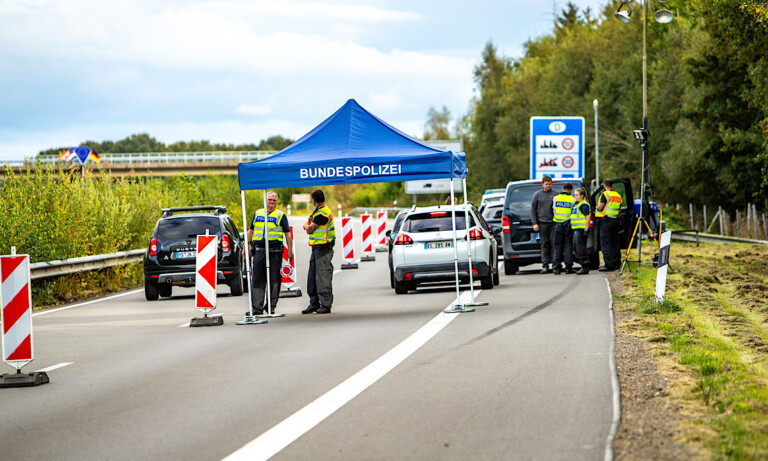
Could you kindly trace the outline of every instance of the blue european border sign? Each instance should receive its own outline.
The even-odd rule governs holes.
[[[583,178],[584,174],[585,152],[584,145],[585,131],[585,121],[583,117],[553,117],[533,116],[530,120],[531,166],[531,179],[541,179],[545,174],[555,179]]]

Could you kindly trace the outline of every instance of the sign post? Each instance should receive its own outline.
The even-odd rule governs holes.
[[[16,374],[0,374],[0,388],[9,387],[30,387],[50,382],[45,372],[21,373],[21,368],[33,360],[32,313],[29,255],[15,255],[15,249],[12,256],[0,256],[0,305],[2,309],[2,344],[3,360],[16,368]]]
[[[281,290],[279,296],[280,298],[287,297],[299,297],[303,295],[299,288],[294,288],[296,281],[295,258],[295,240],[293,240],[293,226],[290,226],[290,235],[292,239],[292,249],[293,254],[291,258],[287,260],[288,250],[286,240],[283,241],[282,264],[280,274],[281,272]]]
[[[579,179],[584,177],[584,143],[585,123],[583,117],[542,117],[536,116],[530,118],[530,136],[531,158],[530,169],[531,179],[541,179],[545,174],[555,179]]]
[[[203,318],[193,318],[190,322],[190,327],[211,326],[216,326],[224,324],[222,316],[208,317],[208,313],[216,308],[216,291],[217,271],[218,239],[216,235],[209,235],[197,235],[197,242],[196,272],[195,287],[195,307],[204,313]]]

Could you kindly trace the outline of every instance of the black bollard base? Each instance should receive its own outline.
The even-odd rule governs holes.
[[[358,269],[358,264],[356,263],[346,263],[341,265],[341,269],[345,270],[346,269]]]
[[[371,255],[369,256],[364,256],[360,258],[360,261],[363,262],[367,262],[374,261],[376,260],[375,256]]]
[[[217,317],[212,317],[192,318],[189,325],[191,327],[201,327],[218,326],[223,325],[223,317],[219,316],[215,316]]]
[[[301,297],[302,293],[301,289],[296,288],[292,288],[290,289],[284,290],[280,292],[279,297],[279,298],[296,297]]]
[[[31,373],[20,373],[0,375],[0,388],[23,387],[31,387],[49,383],[49,379],[46,372],[33,372]]]

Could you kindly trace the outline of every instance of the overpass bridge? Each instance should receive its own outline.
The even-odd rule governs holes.
[[[85,167],[92,172],[108,171],[114,176],[120,177],[133,176],[175,176],[181,173],[190,176],[206,175],[212,173],[228,175],[237,175],[237,164],[263,159],[275,154],[278,151],[210,151],[206,152],[180,152],[100,154],[100,163],[88,162]],[[60,166],[65,170],[81,166],[78,162],[60,162],[58,155],[43,155],[21,161],[10,161],[4,162],[6,168],[0,168],[0,179],[5,177],[7,167],[18,174],[34,167],[38,164]]]

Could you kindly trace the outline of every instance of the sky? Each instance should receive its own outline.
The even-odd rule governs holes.
[[[203,140],[231,144],[256,143],[274,134],[298,140],[352,97],[371,112],[408,134],[421,137],[429,108],[447,106],[454,119],[467,112],[475,90],[472,74],[489,40],[507,57],[521,57],[524,41],[553,32],[553,8],[564,9],[566,0],[441,0],[308,0],[0,0],[0,162],[34,156],[43,149],[75,146],[84,141],[118,140],[144,132],[167,144],[179,141]],[[590,7],[597,16],[608,0],[570,0],[580,8]]]

